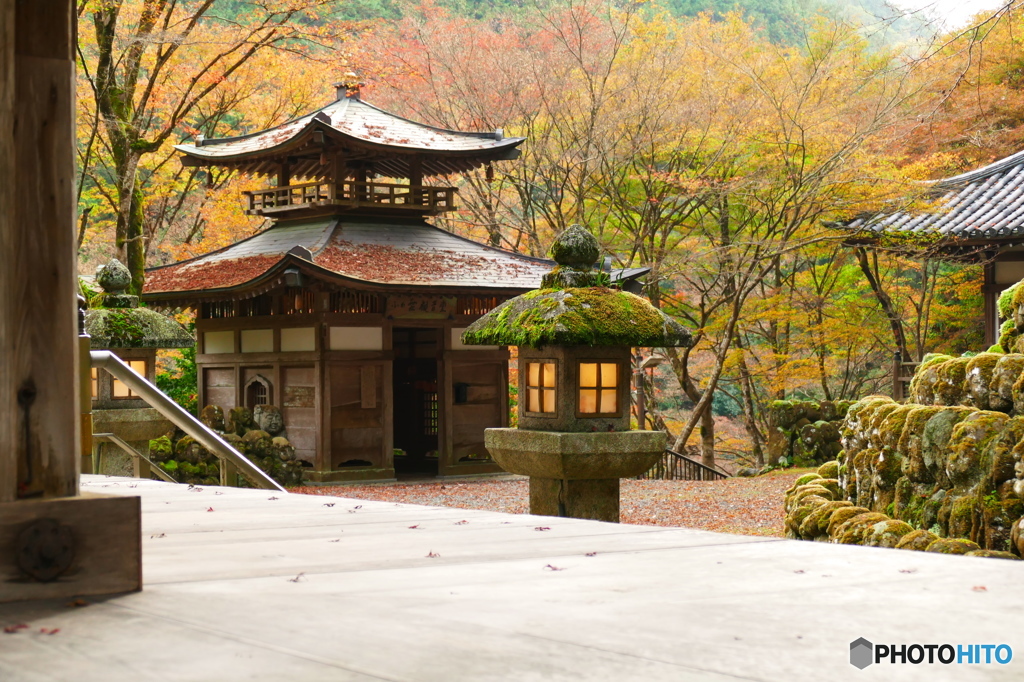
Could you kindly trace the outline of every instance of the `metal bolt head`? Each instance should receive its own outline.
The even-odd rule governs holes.
[[[65,572],[72,564],[75,554],[75,541],[71,530],[54,519],[39,519],[25,527],[18,535],[15,546],[18,567],[27,576],[41,582],[52,582]]]

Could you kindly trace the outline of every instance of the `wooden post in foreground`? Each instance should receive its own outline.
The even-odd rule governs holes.
[[[141,589],[139,499],[122,497],[79,496],[80,436],[76,296],[74,180],[75,4],[70,0],[0,0],[0,602]]]

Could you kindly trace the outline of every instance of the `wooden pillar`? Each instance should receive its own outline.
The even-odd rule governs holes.
[[[75,3],[70,0],[0,0],[0,291],[0,602],[119,592],[141,589],[141,535],[139,498],[79,495],[80,442],[77,303],[76,296],[74,178],[74,79]]]
[[[320,367],[317,376],[319,390],[315,400],[318,429],[317,436],[317,445],[314,460],[314,472],[326,472],[332,469],[333,454],[331,408],[332,400],[332,387],[331,380],[333,363],[326,361],[319,363]],[[323,347],[329,347],[329,325],[324,325]]]
[[[368,188],[366,186],[369,176],[367,168],[364,163],[359,163],[354,170],[354,180],[356,184],[353,194],[355,200],[361,202],[369,200]]]
[[[423,183],[422,160],[420,156],[417,155],[410,158],[409,163],[409,176],[410,190],[413,200],[413,204],[420,205],[424,203],[424,197],[422,189]]]
[[[983,266],[984,277],[983,281],[984,321],[984,343],[986,347],[995,344],[999,336],[999,323],[997,306],[998,286],[995,280],[995,255],[986,253],[986,259]]]
[[[12,232],[16,224],[12,206],[15,195],[14,186],[14,78],[14,16],[15,0],[0,0],[0,258],[6,258],[12,248],[13,236]],[[0,504],[14,500],[16,492],[15,411],[16,407],[14,365],[5,361],[12,351],[14,322],[9,320],[12,297],[5,295],[11,290],[13,273],[7,258],[0,267]]]
[[[450,347],[450,327],[445,327],[438,330],[440,338],[438,343],[437,390],[438,416],[438,470],[436,474],[440,476],[449,475],[452,468],[458,464],[454,454],[455,430],[454,398],[452,389],[454,384],[453,371],[453,363],[446,349]]]
[[[330,175],[329,198],[332,203],[336,201],[338,196],[344,196],[344,190],[338,186],[345,179],[345,165],[342,151],[337,151],[331,154]]]
[[[0,285],[0,409],[4,425],[0,427],[1,501],[29,497],[57,497],[77,495],[79,442],[74,207],[74,4],[69,0],[2,0],[4,14],[0,20],[4,53],[0,60],[4,71],[0,143],[4,197],[0,202],[0,255],[4,260]]]

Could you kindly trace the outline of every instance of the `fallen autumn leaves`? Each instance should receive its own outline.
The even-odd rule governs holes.
[[[679,526],[719,532],[781,537],[783,533],[783,493],[805,470],[785,470],[753,478],[734,478],[718,481],[644,481],[628,479],[621,481],[621,522],[640,525]],[[482,481],[427,481],[403,483],[324,486],[307,486],[293,489],[294,492],[390,502],[489,510],[510,513],[528,513],[528,481],[524,479]]]

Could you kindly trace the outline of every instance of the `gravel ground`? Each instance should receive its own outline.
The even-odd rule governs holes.
[[[679,526],[728,533],[781,537],[783,533],[783,495],[798,477],[809,469],[779,471],[753,478],[734,478],[713,482],[623,480],[621,490],[621,519],[623,523],[642,525]],[[528,510],[528,480],[522,479],[460,481],[456,480],[376,484],[295,487],[291,492],[337,496],[350,498],[525,514]]]

